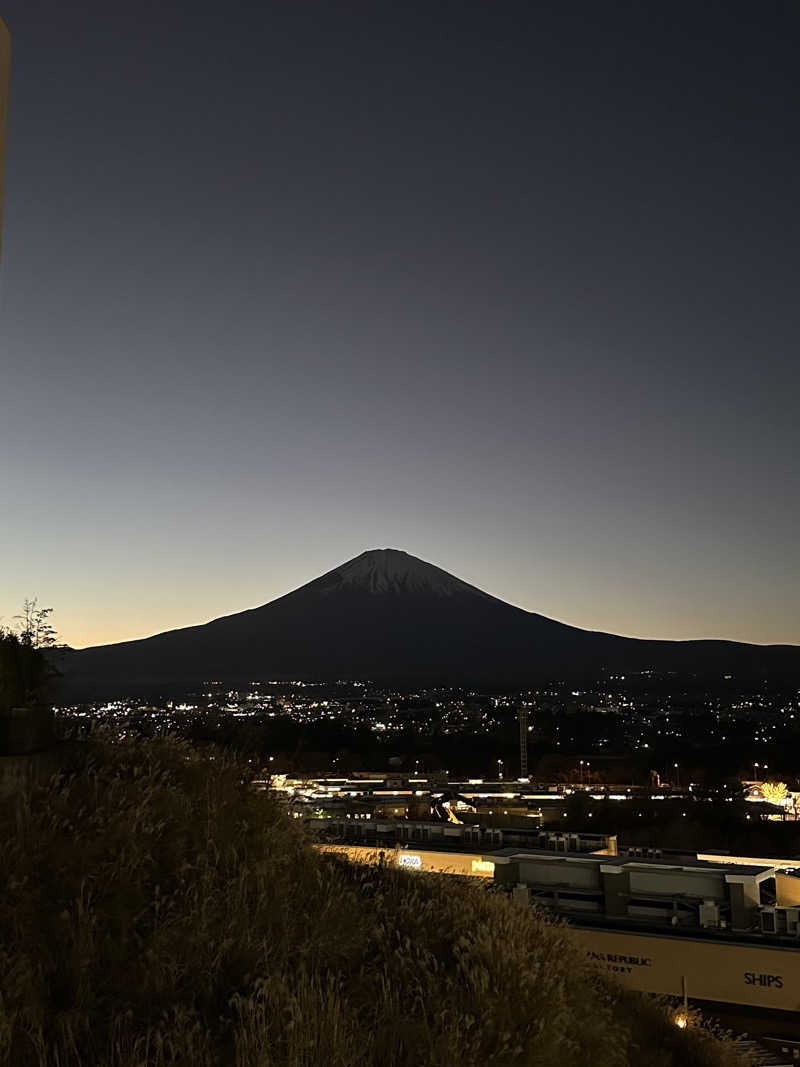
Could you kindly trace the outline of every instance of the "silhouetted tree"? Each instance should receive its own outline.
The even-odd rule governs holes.
[[[39,650],[54,646],[56,642],[56,632],[48,620],[54,609],[39,607],[38,598],[30,599],[26,598],[23,604],[23,611],[15,617],[18,624],[18,637],[23,644]]]
[[[34,704],[41,700],[48,682],[58,674],[47,654],[47,650],[56,644],[56,632],[48,621],[53,609],[39,607],[38,599],[25,600],[22,613],[15,619],[16,627],[0,627],[0,711]]]

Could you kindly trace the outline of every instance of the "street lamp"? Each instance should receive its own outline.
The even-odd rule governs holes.
[[[677,788],[680,788],[680,783],[679,766],[677,762],[673,764],[676,772],[676,782]]]

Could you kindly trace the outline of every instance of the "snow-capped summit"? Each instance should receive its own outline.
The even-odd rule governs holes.
[[[325,575],[318,581],[330,592],[347,589],[398,595],[421,594],[448,597],[468,595],[489,598],[489,595],[437,567],[401,550],[387,548],[368,550]]]

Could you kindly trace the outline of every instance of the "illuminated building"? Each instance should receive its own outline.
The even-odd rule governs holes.
[[[728,863],[722,856],[715,862],[685,859],[680,863],[663,859],[633,860],[626,855],[560,854],[526,851],[517,853],[511,848],[486,856],[494,861],[497,881],[514,887],[514,894],[521,899],[536,901],[557,911],[587,919],[593,916],[620,926],[666,926],[677,929],[752,931],[758,928],[760,905],[775,900],[777,871],[771,867]],[[800,879],[790,876],[779,884],[782,898],[789,894],[793,903],[800,898]],[[797,887],[790,894],[789,885]]]

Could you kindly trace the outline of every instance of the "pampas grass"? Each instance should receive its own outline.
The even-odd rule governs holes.
[[[249,788],[253,768],[221,752],[199,755],[183,743],[171,739],[114,744],[97,739],[87,743],[83,767],[5,801],[0,818],[0,1064],[16,1067],[159,1067],[163,1065],[259,1067],[477,1067],[481,1065],[707,1067],[741,1064],[734,1047],[697,1025],[681,1032],[672,1024],[667,1007],[623,990],[588,964],[566,929],[478,884],[389,868],[358,867],[337,856],[317,854],[277,801]]]

